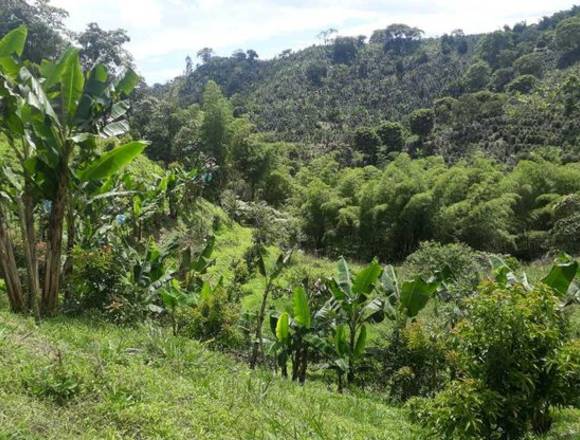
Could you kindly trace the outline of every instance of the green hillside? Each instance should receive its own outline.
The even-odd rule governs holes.
[[[301,387],[275,377],[268,371],[253,372],[225,355],[209,351],[197,342],[169,335],[165,329],[150,324],[132,328],[122,328],[94,318],[49,320],[38,329],[30,320],[10,315],[4,309],[0,313],[0,439],[90,439],[153,438],[176,439],[195,438],[218,439],[270,439],[274,438],[319,439],[386,439],[399,440],[424,438],[419,428],[407,423],[402,410],[382,403],[380,396],[366,393],[339,395],[323,381],[311,382]],[[558,414],[555,429],[545,440],[570,440],[580,435],[579,412],[567,411]]]

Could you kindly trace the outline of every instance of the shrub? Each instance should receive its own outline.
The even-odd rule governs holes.
[[[93,309],[104,310],[112,301],[116,297],[122,294],[124,287],[122,283],[122,273],[116,260],[112,247],[108,246],[90,250],[86,250],[78,247],[73,250],[73,270],[67,288],[69,292],[66,307],[72,310],[82,310]]]
[[[438,270],[448,266],[452,273],[455,279],[455,286],[457,291],[469,291],[479,283],[480,274],[486,269],[481,254],[470,247],[462,243],[458,243],[442,244],[437,242],[429,241],[420,243],[419,249],[405,259],[405,265],[413,275],[429,276]]]
[[[569,391],[577,382],[578,345],[565,345],[567,334],[567,320],[553,289],[541,284],[530,290],[519,284],[504,288],[491,282],[481,287],[478,295],[468,300],[464,317],[454,330],[452,341],[456,356],[453,366],[457,373],[458,381],[452,383],[425,405],[421,415],[426,425],[445,439],[482,438],[488,439],[501,438],[515,439],[524,436],[531,428],[536,432],[546,432],[551,425],[550,406],[573,404],[577,398]]]
[[[406,406],[414,420],[424,423],[436,438],[459,440],[489,440],[503,438],[497,426],[497,420],[500,409],[501,396],[497,393],[488,389],[479,381],[472,379],[461,381],[453,381],[433,399],[419,398],[412,398]]]
[[[418,322],[413,322],[405,326],[397,325],[389,337],[388,346],[382,350],[379,369],[381,376],[380,380],[386,388],[391,400],[395,402],[404,402],[415,396],[431,396],[442,388],[447,380],[444,342],[441,333]]]
[[[179,318],[182,322],[180,326],[181,332],[190,337],[203,341],[209,342],[213,347],[220,348],[229,348],[236,347],[240,344],[241,336],[238,328],[239,314],[239,306],[228,299],[228,291],[224,288],[218,285],[210,295],[201,295],[198,304],[191,309],[187,309],[180,314]]]

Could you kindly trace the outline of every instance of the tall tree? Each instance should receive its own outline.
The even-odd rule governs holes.
[[[229,126],[233,118],[232,111],[230,104],[223,94],[219,86],[214,81],[209,81],[204,89],[202,109],[204,115],[201,127],[201,139],[204,151],[207,155],[215,159],[216,163],[220,168],[218,172],[218,180],[219,186],[225,183],[225,169],[228,147]]]
[[[123,45],[131,40],[126,31],[122,29],[112,30],[108,31],[101,29],[97,23],[89,23],[84,31],[75,36],[81,47],[80,56],[82,64],[85,69],[90,69],[99,64],[105,65],[110,72],[115,72],[124,67],[130,67],[133,63],[132,56],[124,49]]]
[[[10,31],[22,25],[26,26],[28,30],[28,36],[22,57],[39,64],[42,59],[55,59],[67,45],[66,37],[67,32],[63,21],[68,17],[68,13],[63,9],[50,5],[49,0],[36,0],[32,2],[21,0],[3,0],[0,4],[0,35],[4,35]]]

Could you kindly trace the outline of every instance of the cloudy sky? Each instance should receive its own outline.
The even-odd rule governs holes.
[[[185,58],[189,53],[193,57],[201,47],[211,47],[220,55],[228,55],[239,48],[256,50],[261,58],[269,58],[288,48],[299,49],[317,41],[316,36],[321,30],[333,27],[342,35],[369,35],[375,29],[383,28],[392,23],[404,23],[419,27],[429,36],[440,35],[460,27],[467,33],[489,32],[520,21],[535,22],[541,17],[574,5],[578,0],[330,0],[99,0],[52,0],[53,4],[69,10],[68,26],[74,30],[81,30],[91,21],[97,22],[104,29],[123,28],[127,30],[131,38],[128,48],[134,55],[139,71],[150,84],[169,80],[183,71]]]

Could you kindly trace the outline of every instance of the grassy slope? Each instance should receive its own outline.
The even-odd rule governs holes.
[[[425,439],[420,429],[406,421],[403,410],[385,405],[374,395],[339,395],[323,384],[310,382],[302,388],[263,371],[254,372],[224,355],[207,350],[194,341],[174,337],[154,325],[128,329],[89,319],[54,319],[36,329],[30,320],[14,316],[2,310],[0,314],[0,439],[178,438],[231,439],[307,438],[320,439]],[[553,433],[545,439],[576,439],[580,433],[580,411],[565,411],[560,413]],[[55,374],[62,370],[76,391],[71,399],[59,404],[45,393],[63,380],[54,381]]]
[[[401,410],[389,407],[370,397],[337,394],[322,384],[311,383],[302,388],[277,378],[266,372],[251,372],[244,366],[220,354],[208,351],[195,342],[173,337],[155,327],[127,329],[88,320],[55,320],[43,323],[40,329],[34,328],[31,322],[1,311],[0,319],[0,438],[148,438],[261,439],[272,438],[377,439],[421,439],[420,431],[405,421]],[[73,383],[78,383],[80,392],[64,404],[59,405],[42,393],[52,381],[39,375],[39,371],[58,371],[59,357]]]

